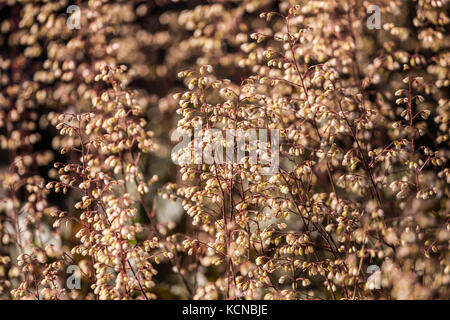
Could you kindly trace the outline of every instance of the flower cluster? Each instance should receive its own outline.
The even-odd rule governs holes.
[[[445,297],[449,282],[448,170],[444,168],[448,158],[448,129],[445,124],[430,132],[428,119],[432,116],[438,125],[448,110],[448,100],[442,90],[449,60],[438,55],[445,45],[441,42],[434,44],[437,55],[428,59],[419,50],[409,54],[395,39],[413,39],[406,29],[387,22],[382,28],[395,38],[386,42],[382,51],[372,56],[360,52],[361,46],[369,41],[358,16],[365,8],[347,4],[340,9],[340,1],[323,1],[294,6],[285,12],[264,12],[259,16],[269,22],[270,28],[255,30],[240,47],[245,53],[238,62],[239,66],[246,67],[254,74],[238,84],[206,74],[210,66],[201,67],[198,73],[193,70],[181,72],[178,76],[185,77],[189,91],[175,95],[180,107],[177,112],[184,117],[178,123],[178,130],[192,132],[197,123],[222,129],[276,128],[282,132],[279,172],[271,177],[259,176],[259,164],[247,163],[227,165],[186,164],[181,166],[182,179],[193,182],[187,186],[167,186],[168,196],[182,199],[184,208],[201,234],[195,239],[187,237],[183,245],[206,268],[217,267],[221,271],[214,283],[206,283],[194,297],[212,299],[219,297],[236,298],[303,299],[320,297],[354,299],[368,296],[394,298],[420,298]],[[368,280],[370,265],[380,266],[382,275],[379,286]],[[390,7],[383,7],[385,16],[394,18],[404,5],[392,1]],[[425,3],[417,11],[416,24],[425,13],[431,15],[433,4]],[[427,48],[419,31],[416,46]],[[443,38],[437,26],[436,38]],[[179,155],[192,151],[190,146]]]

